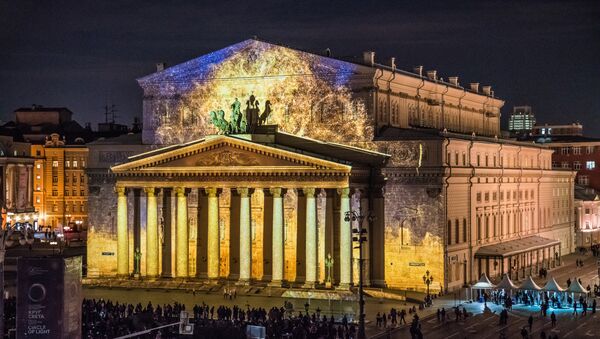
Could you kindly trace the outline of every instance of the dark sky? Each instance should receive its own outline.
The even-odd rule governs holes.
[[[588,134],[600,136],[600,1],[398,1],[292,1],[276,0],[247,2],[241,1],[162,1],[146,0],[112,1],[54,1],[0,0],[0,119],[11,119],[14,108],[34,104],[66,106],[75,112],[75,118],[81,123],[102,121],[104,104],[111,103],[118,105],[119,122],[130,124],[134,116],[141,116],[141,91],[134,79],[152,72],[158,60],[173,65],[256,35],[263,39],[313,51],[321,51],[328,47],[337,56],[361,55],[363,50],[375,50],[379,61],[387,63],[390,56],[395,56],[399,67],[409,69],[416,65],[424,65],[426,70],[436,69],[442,78],[458,75],[463,86],[471,82],[492,85],[496,95],[506,101],[503,111],[504,119],[515,105],[531,104],[540,123],[566,123],[577,120],[583,123]]]

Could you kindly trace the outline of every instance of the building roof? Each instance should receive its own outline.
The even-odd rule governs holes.
[[[552,239],[545,238],[538,236],[532,236],[523,238],[507,241],[491,245],[483,246],[478,249],[475,254],[475,257],[504,257],[532,250],[548,247],[548,246],[560,244],[560,241]]]
[[[515,285],[507,274],[504,274],[502,280],[497,284],[496,288],[503,289],[517,289],[519,288]]]
[[[596,142],[600,143],[600,138],[589,137],[577,135],[554,135],[534,136],[529,135],[518,139],[523,142],[532,141],[539,144],[564,143],[583,143]]]
[[[567,289],[568,292],[575,293],[586,293],[588,292],[579,282],[577,278],[574,278],[571,283],[569,287]]]
[[[541,288],[545,291],[560,292],[562,292],[566,290],[560,286],[556,281],[554,277],[551,277],[550,280],[549,279],[543,288]]]
[[[593,201],[598,199],[598,194],[595,189],[592,188],[579,185],[575,185],[574,188],[574,199],[577,200],[589,201]]]
[[[29,107],[22,107],[14,110],[14,112],[46,112],[63,111],[67,111],[73,113],[66,107],[47,107],[39,105],[33,105]]]
[[[97,140],[87,143],[87,145],[142,145],[142,133],[129,133],[125,134],[116,137],[108,138],[98,138]]]

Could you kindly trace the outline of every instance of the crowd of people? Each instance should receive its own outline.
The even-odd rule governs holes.
[[[195,338],[225,338],[229,339],[246,338],[246,325],[252,325],[264,327],[267,338],[320,338],[347,339],[356,337],[357,327],[354,323],[350,322],[346,315],[336,321],[333,316],[329,317],[320,314],[320,310],[311,314],[306,311],[290,312],[288,307],[274,307],[270,309],[233,306],[212,306],[202,303],[187,311],[190,316],[189,323],[194,325],[193,333]],[[179,303],[160,305],[149,303],[145,306],[119,303],[114,303],[108,300],[85,299],[82,306],[83,338],[110,338],[125,335],[152,328],[179,322],[181,312],[186,310],[185,305]],[[179,326],[170,326],[147,334],[146,338],[177,338],[179,334]]]

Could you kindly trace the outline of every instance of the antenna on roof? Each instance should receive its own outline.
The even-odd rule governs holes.
[[[104,107],[105,111],[104,116],[105,114],[105,123],[115,123],[117,117],[116,112],[117,112],[116,105],[114,104],[109,105],[105,105]]]

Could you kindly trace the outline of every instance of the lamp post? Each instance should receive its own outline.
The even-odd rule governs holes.
[[[367,241],[367,229],[362,227],[365,216],[370,224],[375,220],[375,217],[369,212],[367,216],[362,215],[360,212],[354,211],[349,211],[345,213],[345,222],[351,222],[358,221],[358,224],[357,228],[352,228],[352,241],[358,243],[359,257],[359,319],[358,338],[362,339],[366,338],[365,329],[364,299],[363,294],[363,255],[362,251],[363,243]]]
[[[433,281],[433,277],[427,269],[425,276],[424,274],[423,279],[423,280],[427,287],[427,296],[429,300],[430,292],[430,286]]]

